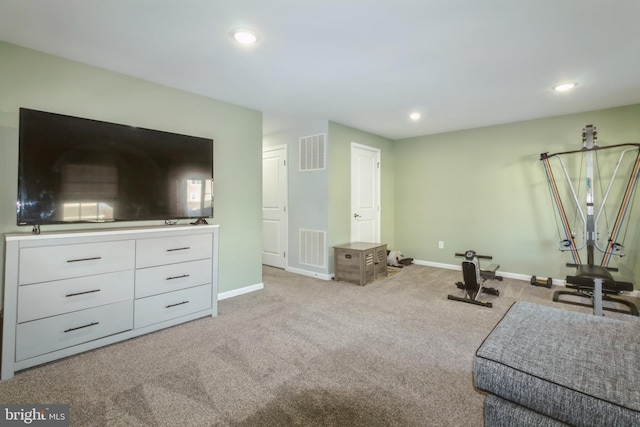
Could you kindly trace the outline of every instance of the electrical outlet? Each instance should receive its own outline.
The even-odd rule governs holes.
[[[438,244],[439,249],[444,249],[444,241],[439,241]]]

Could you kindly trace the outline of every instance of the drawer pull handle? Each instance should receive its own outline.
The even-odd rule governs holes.
[[[99,260],[103,257],[89,257],[91,258],[87,258],[77,259],[67,260],[67,263],[79,262],[95,260]]]
[[[67,293],[66,297],[70,297],[82,295],[92,293],[99,292],[100,290],[101,289],[97,289],[88,291],[74,293],[68,294]]]
[[[177,279],[186,278],[190,276],[189,274],[182,274],[184,275],[171,277],[166,278],[166,280],[172,280]]]
[[[92,323],[85,325],[73,328],[68,329],[63,332],[66,333],[81,329],[97,325],[100,323],[98,322],[92,322]]]
[[[346,254],[345,257],[347,259],[351,259],[352,257],[352,255],[350,254]]]
[[[164,308],[169,308],[185,304],[189,303],[189,301],[184,301],[182,302],[168,305]]]
[[[175,251],[188,250],[191,248],[189,247],[183,247],[179,248],[168,249],[165,251],[170,252]]]

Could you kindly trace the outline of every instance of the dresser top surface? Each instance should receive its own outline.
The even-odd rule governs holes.
[[[218,229],[220,225],[181,225],[145,226],[140,227],[106,228],[67,230],[60,230],[44,232],[40,234],[18,232],[5,234],[5,240],[9,241],[16,240],[40,240],[52,238],[75,237],[81,236],[86,237],[95,236],[118,235],[140,234],[164,232],[189,232],[189,233],[208,230]]]

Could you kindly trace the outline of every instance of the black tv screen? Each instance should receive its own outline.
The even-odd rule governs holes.
[[[19,165],[17,215],[17,225],[37,225],[66,223],[186,219],[191,218],[209,218],[213,216],[212,192],[213,170],[213,140],[46,112],[21,108],[19,134]]]

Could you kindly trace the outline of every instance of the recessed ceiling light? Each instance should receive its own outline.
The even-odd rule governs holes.
[[[245,29],[237,29],[232,31],[232,37],[240,43],[245,44],[253,44],[257,42],[258,38],[257,33],[251,30]]]
[[[577,86],[577,83],[564,83],[554,86],[553,89],[554,91],[563,92],[568,91],[572,89]]]
[[[408,116],[413,120],[419,120],[421,118],[421,114],[416,112],[412,113]]]

